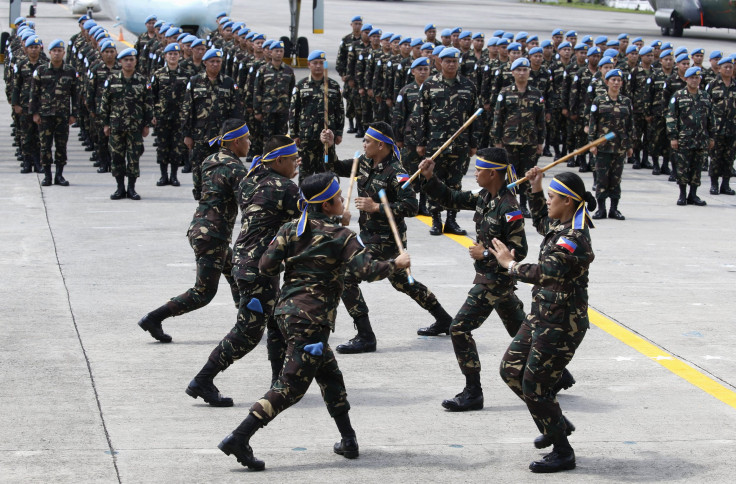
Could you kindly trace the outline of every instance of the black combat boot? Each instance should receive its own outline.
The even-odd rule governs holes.
[[[711,186],[709,192],[712,195],[718,195],[720,191],[719,190],[718,177],[712,176],[711,177]]]
[[[358,122],[356,120],[356,132],[355,137],[358,138],[363,138],[365,135],[365,130],[363,126]]]
[[[520,193],[519,197],[520,201],[520,209],[521,213],[524,218],[531,218],[531,214],[527,207],[527,198],[525,194],[524,193]]]
[[[65,186],[69,186],[69,182],[63,177],[63,171],[64,165],[57,164],[56,167],[56,171],[54,179],[54,184],[56,185]]]
[[[158,186],[165,186],[169,184],[170,183],[168,175],[168,165],[163,163],[159,164],[161,175],[160,179],[156,182],[157,187]]]
[[[173,308],[169,305],[174,302],[168,303],[152,311],[139,320],[138,325],[145,331],[149,332],[153,338],[163,343],[168,343],[172,341],[171,337],[162,330],[162,321],[174,315]]]
[[[98,159],[98,155],[97,151],[93,151],[91,155],[90,156],[89,161],[96,162],[92,164],[94,165],[92,166],[99,166]]]
[[[418,214],[424,216],[431,216],[431,214],[427,206],[427,204],[426,195],[422,192],[420,192],[419,201],[419,209]]]
[[[705,206],[708,204],[699,198],[696,193],[697,191],[697,185],[690,185],[690,191],[687,200],[688,205]]]
[[[652,164],[649,160],[649,156],[648,149],[644,148],[642,151],[641,156],[641,167],[645,169],[647,169],[654,168]]]
[[[585,156],[581,155],[577,158],[579,158],[579,172],[583,173],[590,172],[591,168]]]
[[[662,156],[662,162],[661,166],[660,173],[664,175],[670,175],[673,173],[672,172],[669,167],[669,161],[666,156]]]
[[[543,433],[534,439],[534,446],[539,449],[548,447],[553,444],[553,439],[549,436]],[[575,426],[567,418],[563,416],[563,418],[566,424],[566,435],[569,436],[575,431]]]
[[[597,199],[598,203],[598,208],[596,212],[591,217],[596,220],[603,219],[607,218],[606,207],[606,197],[600,197]]]
[[[348,134],[352,134],[356,133],[356,128],[355,130],[354,122],[353,118],[348,118],[349,124],[349,128],[347,131]]]
[[[576,382],[574,378],[567,368],[565,368],[562,373],[559,379],[555,384],[552,389],[553,395],[557,395],[561,390],[566,390],[572,387]]]
[[[637,169],[637,170],[642,168],[642,164],[640,154],[640,152],[636,151],[638,152],[635,152],[633,157],[629,159],[630,161],[633,158],[633,164],[632,169]]]
[[[230,434],[218,444],[218,448],[227,455],[234,455],[239,463],[245,467],[257,471],[265,470],[265,462],[255,458],[251,447],[248,442],[255,432],[262,427],[261,421],[250,412],[248,417]]]
[[[30,173],[33,171],[32,166],[32,160],[28,157],[24,157],[21,171],[20,172],[21,174],[25,174]]]
[[[336,424],[341,435],[341,441],[334,444],[333,449],[335,453],[349,459],[356,459],[359,455],[359,448],[354,430],[351,425],[348,412],[334,417],[334,419]]]
[[[706,159],[706,160],[701,167],[701,172],[707,172],[709,167],[709,162],[707,158]]]
[[[532,462],[529,467],[532,472],[537,473],[552,473],[561,471],[574,469],[576,465],[574,452],[567,439],[566,434],[555,439],[553,450],[550,454],[545,455],[542,460]]]
[[[450,334],[450,326],[452,322],[452,318],[439,303],[435,308],[430,311],[435,320],[429,327],[421,328],[417,331],[417,334],[423,336],[438,336],[442,334]]]
[[[622,221],[625,220],[625,216],[618,210],[618,207],[619,199],[611,199],[611,207],[609,211],[608,216],[609,218]]]
[[[430,235],[437,236],[441,235],[443,230],[443,226],[441,216],[441,211],[433,211],[431,215],[432,217],[432,225],[429,232]]]
[[[139,200],[142,198],[137,193],[135,190],[135,185],[136,177],[134,177],[130,176],[129,178],[128,176],[128,182],[127,197],[132,200]]]
[[[180,183],[177,176],[178,166],[177,164],[173,163],[169,166],[171,166],[171,174],[169,178],[170,185],[175,187],[179,187]]]
[[[43,172],[43,168],[41,164],[40,157],[40,153],[39,155],[35,155],[33,158],[33,162],[34,170],[37,174]]]
[[[567,166],[570,167],[575,167],[580,166],[580,158],[579,156],[577,157],[573,157],[567,162]]]
[[[114,178],[116,178],[117,184],[117,190],[110,196],[111,200],[118,200],[126,198],[125,180],[124,176],[118,176]]]
[[[181,172],[185,174],[190,173],[192,172],[191,161],[189,160],[187,160],[182,168]]]
[[[447,218],[443,229],[444,233],[447,233],[457,235],[467,235],[467,232],[463,229],[457,224],[456,217],[457,211],[449,210],[447,212]]]
[[[652,175],[660,175],[661,173],[660,167],[659,164],[658,157],[653,157]]]
[[[668,181],[671,182],[676,182],[677,180],[677,169],[676,165],[674,161],[671,161],[671,173],[669,176]]]
[[[543,151],[542,156],[551,157],[553,156],[551,151],[550,148],[549,144],[545,144]]]
[[[465,374],[466,381],[466,385],[462,392],[456,395],[454,398],[442,401],[442,405],[446,410],[457,412],[475,410],[482,410],[484,402],[479,373]]]
[[[735,195],[736,191],[730,188],[729,181],[730,183],[730,177],[723,177],[723,178],[720,189],[720,193],[722,194],[731,195]]]
[[[206,364],[189,384],[185,393],[195,399],[199,397],[211,406],[216,407],[233,407],[233,402],[232,398],[222,396],[218,389],[213,382],[214,379],[222,370],[218,364],[209,359]]]
[[[680,191],[679,197],[677,201],[677,205],[683,206],[687,204],[687,195],[686,191],[687,189],[687,185],[681,184],[679,185]]]
[[[49,165],[43,167],[44,177],[44,178],[41,183],[42,186],[51,186],[52,184],[52,179],[51,166]]]
[[[99,168],[97,169],[97,173],[106,173],[110,172],[110,163],[109,158],[105,159],[101,159],[99,164]]]
[[[337,352],[343,354],[353,354],[371,352],[376,352],[376,339],[371,326],[369,317],[366,315],[353,320],[358,334],[346,344],[337,345],[336,350]]]

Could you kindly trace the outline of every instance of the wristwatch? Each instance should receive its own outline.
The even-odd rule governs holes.
[[[486,248],[483,252],[483,256],[486,260],[487,259],[490,257],[490,253],[488,249]]]

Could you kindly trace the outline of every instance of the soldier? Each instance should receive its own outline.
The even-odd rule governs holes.
[[[25,48],[25,57],[16,63],[13,69],[13,74],[11,102],[13,109],[19,120],[18,130],[21,134],[21,150],[23,158],[23,173],[29,173],[28,167],[32,162],[37,172],[42,172],[41,163],[38,126],[33,120],[33,116],[30,110],[31,91],[33,74],[43,61],[40,55],[42,50],[43,44],[40,38],[34,34],[30,34],[24,42]]]
[[[516,180],[516,174],[503,149],[495,148],[480,149],[476,161],[476,181],[481,188],[480,192],[450,190],[433,175],[434,162],[430,159],[424,160],[421,165],[422,174],[427,180],[422,189],[439,201],[443,206],[476,211],[476,243],[469,248],[469,254],[474,263],[476,275],[465,302],[453,320],[450,329],[455,356],[466,381],[463,391],[451,399],[443,401],[443,407],[452,411],[479,410],[483,408],[483,396],[480,378],[481,364],[472,331],[478,329],[495,309],[510,336],[515,336],[525,317],[522,303],[515,294],[513,281],[491,255],[488,249],[496,237],[515,252],[515,259],[518,263],[525,258],[528,248],[524,230],[524,222],[514,192],[506,189],[506,183]],[[430,327],[417,332],[421,335],[437,335]]]
[[[110,138],[109,144],[111,156],[112,174],[117,182],[117,189],[111,196],[111,200],[118,200],[126,197],[135,200],[141,200],[135,189],[135,181],[140,176],[139,159],[144,150],[142,139],[148,135],[152,117],[151,100],[146,81],[141,74],[135,72],[137,51],[131,47],[119,53],[117,57],[122,67],[121,72],[110,75],[105,82],[104,89],[99,108],[99,115],[104,127],[104,134]],[[124,176],[128,176],[128,187],[126,193]]]
[[[401,239],[406,246],[406,230],[405,217],[415,217],[418,207],[414,192],[411,188],[401,189],[402,184],[409,178],[402,167],[399,151],[393,139],[393,132],[388,124],[376,121],[367,131],[363,142],[364,154],[360,156],[356,181],[357,191],[355,206],[360,212],[360,237],[371,255],[384,259],[394,258],[401,252],[394,239],[386,216],[381,208],[378,192],[383,189],[391,206]],[[376,350],[376,339],[371,326],[367,307],[358,285],[360,281],[352,275],[346,275],[343,301],[357,329],[357,336],[348,342],[337,347],[338,353],[355,353],[372,352]],[[394,289],[406,294],[434,317],[436,327],[447,333],[452,319],[429,289],[418,281],[409,282],[407,271],[399,271],[388,277]],[[350,177],[353,159],[337,160],[335,151],[330,151],[330,166],[338,176]],[[321,140],[333,145],[334,135],[329,131],[324,131]],[[348,225],[350,218],[349,214],[343,217],[343,224]]]
[[[372,24],[364,24],[361,30],[361,42],[350,51],[348,55],[348,66],[347,68],[348,76],[353,78],[348,80],[349,87],[352,81],[354,91],[357,98],[354,102],[356,109],[356,137],[362,137],[364,133],[364,128],[366,120],[370,117],[371,113],[366,111],[370,105],[365,86],[365,69],[368,57],[372,48],[370,34],[373,29]]]
[[[67,145],[69,134],[69,126],[76,121],[76,108],[73,101],[76,97],[77,73],[70,65],[64,63],[65,43],[60,39],[56,39],[49,44],[50,63],[38,65],[33,75],[30,99],[30,113],[39,130],[41,160],[45,177],[40,185],[49,187],[52,183],[51,169],[52,159],[52,143],[55,147],[55,152],[53,160],[56,166],[56,172],[53,181],[55,185],[68,186],[69,182],[63,177],[63,169],[66,164],[67,156]],[[30,173],[30,163],[23,167]]]
[[[190,151],[190,160],[192,165],[193,195],[195,200],[199,200],[201,193],[201,164],[203,159],[212,154],[213,150],[208,141],[216,136],[219,131],[218,124],[224,119],[242,116],[242,107],[237,92],[238,87],[233,79],[221,73],[223,52],[218,49],[209,49],[202,58],[206,69],[205,73],[194,75],[187,85],[187,92],[182,107],[182,132],[185,144]]]
[[[549,132],[548,137],[552,145],[556,159],[567,154],[567,139],[569,112],[569,87],[573,77],[571,71],[575,64],[571,59],[573,50],[571,44],[565,40],[557,46],[559,59],[555,59],[549,68],[552,74],[552,88],[549,102],[551,119],[547,126]],[[574,160],[570,160],[567,166],[575,166]]]
[[[598,69],[598,63],[601,59],[601,50],[597,47],[592,47],[587,50],[587,66],[580,68],[575,74],[571,84],[569,106],[570,119],[572,126],[568,136],[568,144],[569,152],[584,144],[587,137],[584,131],[585,98],[589,85]],[[579,155],[577,162],[580,172],[587,172],[592,170],[587,160],[585,155]]]
[[[678,55],[674,55],[676,64],[674,71],[665,81],[662,92],[662,104],[667,107],[675,92],[685,88],[688,85],[684,76],[690,66],[690,59],[688,54],[685,52]],[[672,171],[667,181],[673,182],[677,181],[677,165],[675,159],[675,154],[669,149],[669,160],[672,164]],[[707,166],[707,158],[703,166]]]
[[[677,167],[677,180],[680,190],[680,195],[677,201],[677,205],[688,205],[705,206],[706,202],[697,197],[697,188],[700,184],[700,174],[702,166],[707,160],[708,150],[713,149],[716,132],[716,127],[709,95],[699,88],[702,69],[698,67],[690,67],[685,73],[686,88],[676,91],[670,100],[667,118],[667,133],[673,153],[673,158]],[[689,194],[686,194],[688,184],[690,188]]]
[[[522,57],[513,62],[510,70],[514,78],[514,84],[502,89],[497,99],[494,111],[494,119],[491,138],[495,140],[496,147],[506,149],[510,162],[518,172],[523,172],[535,165],[538,157],[542,152],[545,135],[545,120],[544,99],[542,93],[529,85],[530,61],[526,58]],[[525,183],[519,186],[520,194],[520,210],[525,218],[531,218],[528,209],[526,191],[529,186]]]
[[[552,73],[543,63],[544,59],[542,47],[536,46],[530,48],[528,57],[530,64],[529,85],[542,93],[543,104],[545,109],[545,143],[542,155],[551,157],[552,155],[548,138],[548,125],[551,120],[551,116],[550,112],[552,93]]]
[[[527,317],[502,358],[500,373],[502,378],[513,392],[526,403],[535,423],[542,433],[534,442],[536,448],[542,448],[554,445],[552,452],[539,461],[532,462],[528,468],[535,473],[569,470],[575,468],[575,455],[567,437],[575,428],[563,415],[553,389],[581,343],[589,327],[587,290],[589,267],[594,259],[589,230],[593,227],[586,206],[595,210],[595,200],[577,174],[566,172],[555,176],[550,184],[546,204],[542,189],[542,172],[537,166],[526,173],[532,185],[531,202],[534,225],[544,239],[537,264],[516,263],[514,252],[508,250],[503,241],[495,239],[489,250],[496,258],[499,265],[507,268],[509,276],[516,280],[534,284],[531,312]]]
[[[306,392],[314,378],[320,385],[325,403],[341,434],[341,441],[334,445],[334,452],[350,459],[359,457],[359,446],[349,418],[349,406],[343,378],[328,342],[329,335],[334,330],[336,310],[345,273],[370,281],[379,280],[410,266],[409,254],[403,254],[391,261],[376,261],[362,245],[352,231],[333,222],[331,217],[342,215],[343,206],[339,182],[330,174],[317,174],[305,180],[303,187],[302,216],[298,223],[290,222],[281,227],[275,239],[261,259],[259,266],[264,273],[278,277],[281,267],[285,265],[284,285],[276,312],[280,328],[288,342],[287,357],[278,380],[265,395],[251,406],[248,417],[217,446],[227,455],[233,454],[241,464],[255,470],[264,470],[265,463],[255,458],[248,442],[255,432],[273,420],[277,415],[298,402]],[[326,262],[316,265],[317,260]]]
[[[190,59],[185,59],[180,62],[182,70],[187,73],[190,78],[197,74],[204,74],[206,70],[205,64],[203,61],[203,57],[207,50],[204,39],[194,38],[191,42],[190,47],[192,55]]]
[[[476,111],[476,88],[468,79],[458,75],[460,51],[451,47],[442,51],[439,55],[442,73],[424,82],[416,114],[418,118],[417,129],[417,153],[422,156],[435,151],[461,127]],[[470,157],[475,155],[480,139],[480,122],[476,119],[436,160],[436,176],[452,190],[461,190],[462,178],[467,171]],[[432,218],[431,235],[440,236],[443,232],[458,235],[465,235],[466,231],[457,224],[455,210],[448,210],[446,222],[443,227],[439,206],[429,199]]]
[[[591,149],[594,159],[594,164],[596,171],[596,197],[599,208],[592,218],[597,219],[606,219],[606,198],[611,198],[611,207],[607,217],[619,220],[625,220],[624,216],[618,211],[618,205],[621,195],[621,179],[626,156],[630,157],[633,152],[633,140],[637,138],[633,119],[633,107],[629,98],[620,93],[623,73],[620,69],[613,69],[605,74],[605,82],[608,88],[607,93],[596,97],[591,105],[588,129],[588,141],[591,142],[611,132],[615,133],[615,138]]]
[[[436,39],[437,29],[435,23],[430,23],[425,25],[424,30],[425,38],[424,42],[428,42],[433,44],[433,46],[437,46],[442,45],[440,41]]]
[[[138,53],[137,68],[140,72],[145,64],[144,60],[140,58],[146,54],[145,51],[145,47],[156,35],[156,29],[155,25],[158,20],[156,15],[149,15],[144,21],[146,29],[137,39],[134,47]]]
[[[295,218],[298,212],[299,188],[290,180],[295,176],[299,161],[296,144],[286,136],[276,136],[266,142],[267,153],[254,161],[253,166],[239,186],[237,199],[242,211],[242,226],[233,250],[233,276],[237,284],[240,301],[236,324],[211,352],[205,365],[190,383],[185,392],[194,398],[201,397],[212,406],[233,406],[233,400],[220,395],[213,382],[215,376],[256,348],[267,328],[267,349],[272,371],[272,384],[277,379],[283,364],[285,347],[284,339],[275,323],[273,312],[278,292],[278,277],[262,274],[258,267],[259,260],[273,239],[281,225]]]
[[[356,97],[353,93],[355,86],[353,79],[348,70],[348,61],[349,53],[359,46],[361,41],[361,31],[363,24],[363,16],[357,15],[351,19],[352,32],[343,37],[338,48],[338,52],[336,64],[336,69],[342,80],[345,86],[344,93],[347,103],[346,108],[346,112],[349,123],[348,133],[355,133],[354,119],[356,116],[356,107],[354,104]]]
[[[289,66],[283,63],[284,45],[282,41],[273,41],[269,47],[271,58],[270,62],[261,67],[256,75],[253,105],[256,120],[262,123],[263,130],[262,134],[264,139],[269,139],[273,136],[287,134],[288,128],[290,97],[295,85],[295,77],[293,69]]]
[[[652,68],[654,58],[651,46],[645,46],[639,52],[640,63],[631,70],[627,87],[627,96],[631,99],[633,108],[635,133],[634,142],[634,152],[635,162],[632,169],[653,168],[649,161],[649,148],[648,125],[652,122],[651,111],[654,72]]]
[[[655,68],[653,63],[652,101],[650,114],[652,121],[648,127],[648,137],[650,141],[650,154],[652,158],[654,166],[652,172],[653,175],[663,174],[667,175],[671,174],[668,164],[670,159],[670,144],[667,137],[666,126],[666,117],[669,101],[664,98],[664,90],[667,80],[673,72],[674,59],[670,50],[664,50],[659,55],[660,68]],[[662,159],[661,169],[658,159],[660,155]]]
[[[718,64],[718,76],[707,85],[706,91],[710,96],[712,103],[713,115],[715,123],[714,137],[715,141],[714,147],[711,153],[711,160],[709,171],[711,182],[710,195],[724,194],[732,195],[736,193],[729,185],[734,159],[736,152],[733,141],[736,129],[736,83],[733,79],[734,66],[732,57],[721,58]],[[718,181],[719,176],[722,180],[719,190]]]
[[[157,161],[160,167],[161,177],[157,182],[157,186],[164,186],[170,184],[174,186],[180,186],[177,175],[179,162],[188,155],[186,146],[181,137],[182,121],[180,110],[181,105],[185,97],[189,80],[187,74],[181,67],[179,63],[181,49],[177,43],[170,43],[164,50],[164,55],[167,65],[155,72],[151,78],[150,87],[154,104],[153,115],[153,123],[156,127],[158,139],[157,154]],[[168,176],[168,165],[171,165],[171,177]]]
[[[316,50],[310,53],[308,57],[310,75],[297,83],[293,90],[290,111],[290,134],[299,148],[302,164],[299,175],[300,181],[312,174],[325,171],[325,154],[324,146],[319,139],[322,129],[331,129],[335,134],[335,143],[340,145],[345,118],[340,87],[336,81],[328,78],[326,83],[324,66],[326,55],[324,51]],[[327,127],[324,119],[325,109],[328,109],[328,116],[329,122]],[[328,90],[327,106],[325,106],[325,89]]]
[[[196,209],[187,233],[187,237],[194,252],[196,264],[196,277],[194,286],[184,293],[173,298],[164,305],[145,315],[137,324],[144,330],[149,332],[153,338],[163,343],[169,343],[173,339],[162,330],[162,321],[173,316],[179,316],[206,306],[216,295],[221,273],[228,280],[237,307],[240,299],[236,284],[231,274],[232,266],[232,250],[230,245],[233,229],[238,212],[236,193],[241,181],[246,175],[247,171],[240,159],[248,154],[250,144],[248,127],[242,120],[230,119],[223,123],[220,135],[213,141],[221,146],[218,152],[208,157],[203,163],[203,195]]]
[[[718,63],[723,57],[722,51],[712,51],[709,56],[710,67],[703,70],[703,75],[702,73],[703,80],[706,86],[711,83],[715,80],[718,74],[720,69]]]
[[[98,173],[106,173],[110,171],[111,165],[109,146],[109,137],[104,134],[104,122],[99,115],[99,110],[105,83],[110,76],[117,73],[121,70],[121,65],[116,61],[117,52],[115,43],[111,41],[107,40],[100,46],[101,56],[101,61],[92,66],[88,75],[89,78],[85,104],[92,118],[98,144],[98,156],[99,164]]]

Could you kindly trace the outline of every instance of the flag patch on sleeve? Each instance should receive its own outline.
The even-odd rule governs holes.
[[[577,246],[574,242],[570,240],[565,237],[561,237],[558,241],[557,244],[572,253],[576,250]]]
[[[398,173],[396,176],[398,182],[405,182],[409,180],[409,175],[404,173]]]
[[[505,215],[506,220],[507,222],[511,222],[516,220],[523,219],[523,215],[521,211],[517,209],[517,211],[510,212],[506,214]]]

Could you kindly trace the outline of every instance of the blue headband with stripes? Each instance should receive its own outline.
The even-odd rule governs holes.
[[[262,156],[259,156],[254,159],[249,170],[248,175],[249,175],[259,166],[264,163],[267,163],[275,160],[281,156],[291,156],[299,153],[296,144],[292,141],[290,144],[282,146],[273,150]]]
[[[586,207],[585,200],[579,195],[573,191],[563,183],[554,177],[550,184],[549,189],[557,194],[571,198],[579,203],[577,208],[573,217],[572,228],[575,229],[583,229],[588,224],[590,228],[594,228],[590,215]]]
[[[235,140],[244,136],[248,134],[249,130],[248,125],[244,123],[243,125],[236,129],[225,133],[225,134],[217,136],[209,140],[209,146],[213,146],[215,143],[219,144],[223,141],[230,141]]]
[[[307,210],[308,204],[316,204],[328,201],[334,197],[341,189],[338,178],[336,177],[331,180],[329,185],[323,190],[309,199],[305,199],[302,195],[298,203],[298,209],[302,212],[297,227],[297,236],[301,236],[305,229],[308,218],[308,214]]]
[[[379,131],[371,127],[366,130],[365,135],[373,139],[390,145],[393,147],[393,151],[399,161],[401,161],[400,151],[396,145],[393,139],[385,135]]]
[[[511,164],[506,164],[487,160],[477,156],[476,160],[475,165],[477,169],[506,170],[507,180],[512,183],[516,182],[518,179],[514,166]],[[516,194],[516,189],[515,187],[511,189],[512,193]]]

